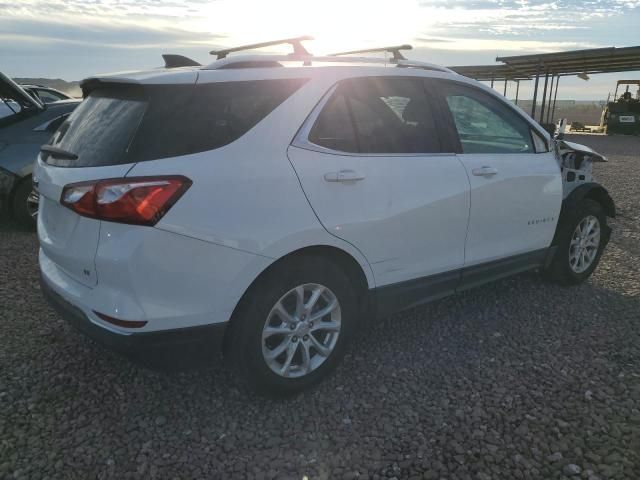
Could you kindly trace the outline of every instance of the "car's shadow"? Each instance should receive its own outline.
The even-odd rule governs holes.
[[[355,393],[378,388],[385,380],[395,382],[409,371],[432,389],[438,390],[437,386],[461,375],[468,378],[469,372],[500,377],[505,366],[493,363],[495,358],[516,362],[523,356],[535,356],[531,364],[553,362],[554,350],[563,346],[566,341],[593,344],[591,351],[607,355],[624,349],[626,324],[616,324],[616,318],[607,318],[606,312],[614,308],[628,322],[630,312],[640,312],[640,298],[620,294],[589,283],[576,287],[561,287],[545,283],[536,273],[526,273],[490,284],[379,320],[369,321],[359,332],[342,364],[335,373],[315,388],[291,399],[296,404],[296,398],[322,398],[326,391],[338,390]],[[166,395],[167,400],[172,399],[175,408],[201,403],[200,407],[207,410],[206,404],[212,396],[225,403],[242,396],[257,409],[265,399],[254,394],[227,369],[219,355],[205,352],[192,352],[182,356],[158,354],[154,357],[126,356],[107,350],[79,334],[69,334],[72,327],[65,326],[59,342],[50,347],[76,352],[75,357],[95,366],[104,374],[120,378],[123,369],[151,388],[138,390],[135,396],[140,400]],[[572,301],[592,304],[593,318],[583,318],[572,313]],[[91,383],[93,373],[88,372],[83,382]],[[190,391],[190,396],[181,396],[180,391]],[[151,387],[154,383],[160,384],[163,388]]]

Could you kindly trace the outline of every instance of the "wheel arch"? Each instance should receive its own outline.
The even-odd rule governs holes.
[[[599,203],[602,207],[608,217],[615,218],[616,214],[615,204],[608,192],[602,185],[594,182],[589,182],[576,187],[563,201],[561,215],[560,219],[564,213],[576,207],[583,199],[590,199]]]
[[[286,268],[287,264],[303,261],[304,257],[319,257],[335,263],[346,272],[354,288],[360,296],[360,307],[363,312],[371,308],[371,296],[367,294],[370,288],[373,288],[363,266],[353,255],[342,249],[332,245],[313,245],[299,248],[276,259],[259,273],[241,296],[234,309],[224,336],[223,349],[225,356],[228,352],[229,340],[236,325],[236,320],[239,311],[246,306],[257,286],[274,271],[280,268]]]
[[[582,201],[587,199],[595,201],[602,206],[606,216],[615,218],[616,214],[615,205],[607,190],[600,184],[593,182],[589,182],[576,187],[563,201],[553,241],[551,247],[558,246],[560,232],[570,213],[575,210]],[[611,232],[608,226],[605,232],[607,242]]]
[[[21,185],[25,182],[32,183],[32,173],[29,173],[23,176],[16,176],[16,179],[7,196],[8,198],[8,202],[9,208],[13,208],[15,195],[18,188]]]

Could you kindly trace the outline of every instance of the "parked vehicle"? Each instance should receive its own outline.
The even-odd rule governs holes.
[[[35,98],[39,103],[46,104],[64,100],[72,99],[72,97],[60,91],[53,88],[38,85],[20,84],[21,88]],[[0,99],[0,118],[13,115],[21,110],[20,105],[9,98],[4,99]]]
[[[49,145],[43,146],[36,170],[42,200],[38,226],[43,292],[62,315],[89,335],[121,350],[138,352],[173,343],[218,348],[255,388],[272,392],[294,392],[316,383],[337,365],[356,332],[375,316],[382,316],[518,272],[537,269],[562,285],[583,283],[595,269],[610,235],[607,218],[615,215],[615,207],[606,190],[591,179],[591,162],[606,159],[586,147],[553,139],[527,115],[490,88],[438,66],[398,58],[398,47],[389,48],[396,58],[388,60],[343,56],[313,57],[302,51],[298,40],[291,40],[297,52],[287,56],[227,56],[230,50],[215,52],[219,59],[209,65],[92,77],[82,82],[85,101],[60,127]]]
[[[35,97],[43,103],[46,104],[56,102],[61,100],[65,100],[74,99],[71,96],[61,91],[54,88],[40,85],[24,84],[19,85],[31,95]]]
[[[601,126],[606,128],[606,134],[640,134],[640,80],[619,80],[616,85],[616,89],[613,95],[613,101],[607,100],[607,104],[602,113],[601,122]],[[625,90],[618,98],[618,90],[621,85],[627,85]],[[633,85],[637,90],[634,95],[628,88]]]
[[[42,144],[46,143],[54,132],[81,101],[77,99],[56,101],[52,103],[43,103],[39,97],[35,97],[0,72],[0,106],[4,107],[7,114],[0,119],[0,207],[7,209],[17,221],[27,226],[35,227],[35,217],[38,211],[38,194],[32,190],[32,176],[33,166]]]

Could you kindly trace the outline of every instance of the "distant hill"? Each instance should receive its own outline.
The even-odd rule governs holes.
[[[81,97],[82,93],[78,81],[74,81],[68,82],[64,80],[60,79],[36,78],[14,78],[13,80],[21,84],[35,84],[54,88],[75,97]]]

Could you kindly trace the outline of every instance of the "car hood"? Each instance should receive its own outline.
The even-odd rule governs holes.
[[[557,139],[556,143],[561,153],[572,152],[576,153],[581,154],[586,158],[592,162],[606,162],[608,161],[606,157],[587,146],[573,142],[569,142],[563,139]]]
[[[44,104],[30,95],[19,85],[10,78],[0,72],[0,98],[13,101],[19,104],[22,109],[31,110],[45,110]]]

